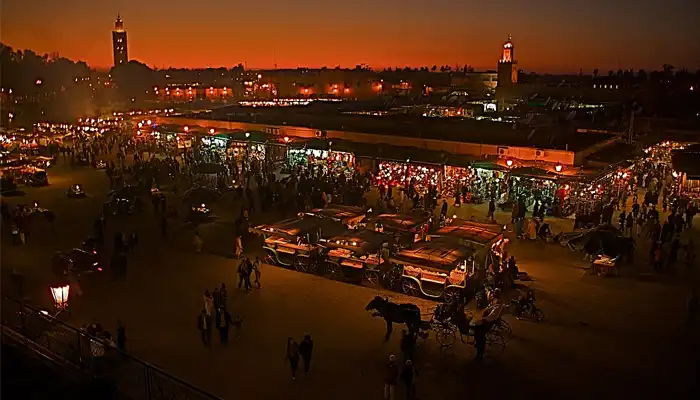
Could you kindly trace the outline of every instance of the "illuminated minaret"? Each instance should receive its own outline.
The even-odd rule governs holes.
[[[125,64],[128,62],[127,41],[127,34],[123,26],[123,22],[118,14],[115,22],[115,26],[112,32],[113,50],[114,66]]]
[[[508,86],[517,83],[518,75],[517,62],[514,57],[514,46],[512,42],[512,38],[509,34],[508,39],[505,43],[504,42],[502,56],[498,63],[498,86]]]

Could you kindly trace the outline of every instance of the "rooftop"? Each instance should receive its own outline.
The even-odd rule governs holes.
[[[343,115],[339,111],[353,108],[348,104],[313,104],[305,107],[254,109],[247,107],[232,106],[217,109],[210,112],[189,116],[193,118],[244,122],[262,124],[297,126],[325,130],[335,130],[395,136],[406,136],[424,139],[431,139],[470,143],[480,143],[485,144],[579,151],[601,142],[612,138],[613,134],[599,133],[578,133],[573,125],[564,124],[556,126],[541,127],[534,129],[514,124],[464,119],[437,119],[397,115],[391,116]]]

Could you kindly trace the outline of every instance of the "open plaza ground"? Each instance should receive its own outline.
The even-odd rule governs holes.
[[[148,201],[143,212],[127,218],[111,217],[107,224],[106,241],[109,245],[115,231],[138,232],[139,244],[129,256],[126,280],[113,281],[109,268],[101,274],[81,279],[83,296],[72,298],[63,319],[76,327],[96,320],[113,333],[118,319],[127,326],[126,351],[222,398],[382,399],[384,368],[389,354],[399,354],[400,327],[396,326],[391,341],[384,342],[385,323],[364,310],[374,295],[417,304],[428,319],[437,302],[340,282],[264,264],[261,289],[247,293],[237,289],[237,261],[228,256],[233,252],[233,221],[239,213],[239,202],[229,194],[212,207],[215,219],[198,228],[204,242],[204,253],[195,253],[191,242],[195,227],[179,221],[171,223],[164,238]],[[420,399],[482,398],[562,398],[571,399],[610,398],[691,398],[697,388],[698,330],[685,329],[688,273],[682,267],[657,275],[647,265],[647,247],[639,245],[635,265],[624,267],[619,278],[606,278],[588,273],[583,256],[559,245],[517,240],[511,234],[509,253],[517,258],[519,269],[530,274],[539,306],[547,317],[542,323],[520,321],[509,315],[504,317],[514,330],[503,354],[480,363],[474,362],[475,349],[458,341],[448,350],[440,350],[433,335],[419,342],[416,358],[418,372],[417,393]],[[27,301],[47,309],[52,307],[48,286],[55,279],[51,272],[51,259],[55,251],[78,246],[90,233],[110,189],[106,172],[87,168],[73,168],[61,162],[50,170],[50,187],[26,189],[25,196],[4,199],[10,204],[37,202],[56,213],[55,227],[41,221],[34,223],[25,245],[13,246],[7,228],[3,228],[2,257],[3,293],[14,293],[12,271],[24,275]],[[240,338],[232,337],[227,347],[220,345],[215,334],[211,348],[202,347],[195,319],[203,307],[203,293],[223,283],[229,288],[229,309],[244,320]],[[284,357],[287,336],[300,340],[304,334],[312,334],[315,343],[311,375],[292,380]],[[451,207],[449,213],[482,219],[486,214],[486,205]],[[89,195],[84,200],[65,197],[68,186],[79,182]],[[245,246],[244,256],[263,255],[255,238]],[[550,220],[554,231],[571,230],[572,220]],[[252,214],[252,222],[275,220],[276,214]],[[504,224],[509,223],[510,214],[498,212],[495,219]]]

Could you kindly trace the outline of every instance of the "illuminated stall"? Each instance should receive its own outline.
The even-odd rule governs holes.
[[[521,167],[512,169],[509,173],[508,178],[508,189],[507,196],[510,201],[514,203],[518,199],[524,199],[527,206],[532,205],[537,200],[543,204],[550,207],[554,204],[555,196],[558,186],[557,181],[559,175],[541,168],[531,167]]]
[[[344,174],[349,178],[355,173],[355,155],[347,148],[331,141],[327,140],[313,140],[297,143],[289,148],[287,152],[287,165],[292,169],[300,168],[309,171],[314,174]]]

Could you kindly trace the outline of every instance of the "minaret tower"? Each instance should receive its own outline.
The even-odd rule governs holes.
[[[123,26],[123,22],[118,13],[115,23],[114,29],[112,32],[113,52],[114,66],[122,65],[127,63],[128,61],[127,38],[127,34]]]
[[[517,83],[518,73],[517,62],[514,57],[514,47],[511,35],[509,35],[507,40],[503,45],[503,49],[501,58],[498,63],[498,86],[508,86]]]

